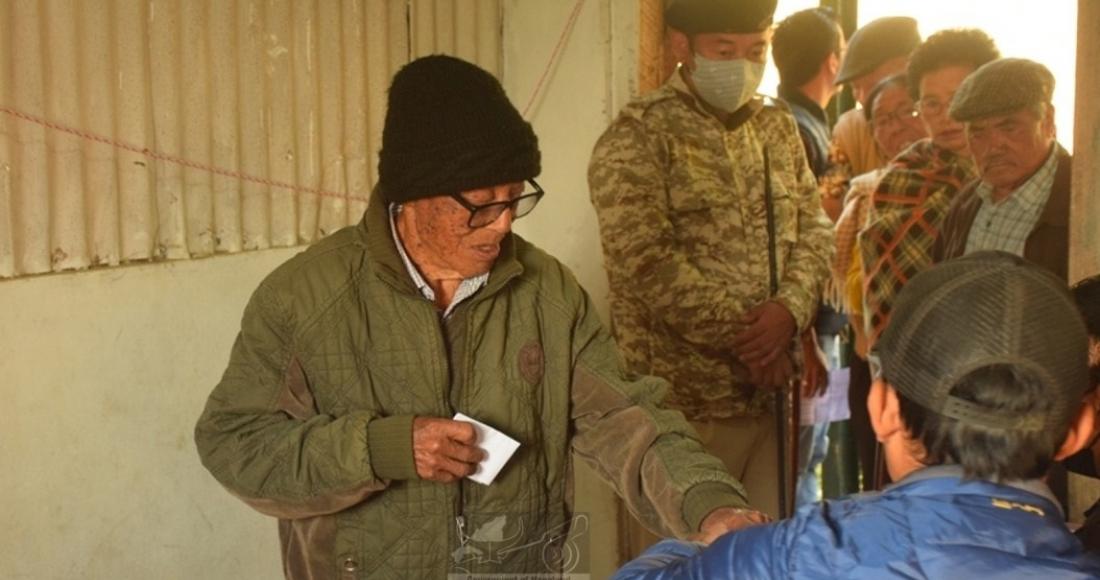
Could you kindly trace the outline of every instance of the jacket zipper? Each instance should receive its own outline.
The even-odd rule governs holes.
[[[460,370],[465,366],[455,363],[460,357],[451,352],[452,342],[447,321],[443,318],[442,313],[437,313],[437,320],[440,331],[440,341],[443,359],[447,362],[447,379],[448,389],[443,398],[443,405],[449,410],[450,418],[455,414],[456,410],[452,397],[457,386],[457,382],[461,381]],[[466,532],[466,520],[464,514],[464,481],[460,480],[455,483],[458,487],[455,500],[455,520],[457,536],[460,546],[465,546],[468,542],[469,537]],[[451,321],[453,323],[464,305],[460,305],[451,313]]]

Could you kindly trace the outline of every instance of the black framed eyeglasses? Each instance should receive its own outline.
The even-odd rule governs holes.
[[[452,198],[470,212],[470,217],[468,221],[468,226],[473,229],[484,227],[494,222],[507,210],[512,211],[512,219],[518,219],[530,213],[536,206],[544,194],[544,190],[532,179],[527,180],[528,187],[523,194],[509,201],[494,202],[481,205],[475,205],[464,198],[458,193],[451,194]]]

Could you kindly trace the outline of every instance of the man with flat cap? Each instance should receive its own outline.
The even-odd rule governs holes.
[[[511,232],[512,221],[532,211],[544,193],[534,180],[541,170],[537,137],[491,74],[467,62],[437,55],[418,59],[399,70],[391,85],[379,159],[379,185],[360,224],[337,231],[273,271],[252,295],[224,376],[211,395],[194,433],[202,462],[231,493],[264,514],[278,517],[285,577],[292,580],[392,578],[561,577],[571,523],[573,458],[580,456],[604,476],[636,514],[664,534],[682,536],[742,527],[765,519],[747,507],[741,485],[701,445],[682,416],[659,406],[666,382],[624,371],[615,345],[582,287],[562,264]],[[520,444],[510,457],[489,442],[490,427]]]
[[[793,117],[783,105],[765,102],[755,94],[765,67],[775,0],[677,0],[665,9],[670,45],[680,65],[664,86],[629,103],[597,142],[589,166],[590,195],[598,216],[610,288],[612,324],[629,366],[635,371],[668,378],[674,387],[665,403],[686,413],[707,446],[747,488],[752,505],[776,515],[782,486],[777,480],[777,433],[773,408],[776,389],[786,386],[796,370],[799,334],[810,325],[832,252],[830,223],[824,213]],[[653,538],[636,527],[625,530],[628,555],[635,555]]]
[[[964,123],[967,141],[980,176],[953,199],[935,248],[935,259],[943,260],[982,250],[1001,250],[1021,256],[1048,269],[1064,280],[1068,275],[1068,226],[1072,161],[1069,153],[1056,142],[1052,96],[1055,79],[1045,66],[1027,59],[1003,58],[983,65],[963,81],[951,102],[949,113],[955,120]]]
[[[908,17],[897,16],[879,18],[864,25],[852,35],[835,80],[837,85],[850,84],[854,99],[866,110],[872,105],[868,100],[872,89],[883,79],[905,71],[910,53],[922,42],[915,19]],[[852,109],[840,115],[833,129],[833,144],[836,156],[835,163],[847,168],[843,173],[849,177],[860,175],[881,167],[889,161],[878,147],[866,116],[862,110]]]

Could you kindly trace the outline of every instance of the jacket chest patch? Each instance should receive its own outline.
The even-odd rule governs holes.
[[[544,355],[543,350],[538,341],[532,340],[523,346],[518,353],[518,368],[520,376],[532,386],[538,385],[541,381],[544,373]]]

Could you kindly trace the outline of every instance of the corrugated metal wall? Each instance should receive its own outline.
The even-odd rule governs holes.
[[[500,6],[498,0],[6,0],[0,3],[0,278],[153,259],[176,259],[306,243],[360,219],[374,180],[389,79],[409,58],[442,51],[471,61],[500,74]]]

